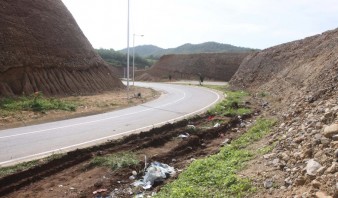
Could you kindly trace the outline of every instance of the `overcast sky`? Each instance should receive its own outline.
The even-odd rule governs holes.
[[[338,28],[338,4],[336,0],[130,0],[130,46],[133,46],[133,34],[144,34],[144,37],[135,36],[135,46],[140,45],[150,44],[165,48],[176,47],[186,43],[194,44],[212,41],[239,46],[263,49],[268,47],[321,33],[327,30]],[[128,0],[62,0],[70,11],[94,48],[111,48],[118,50],[127,47],[127,16]]]

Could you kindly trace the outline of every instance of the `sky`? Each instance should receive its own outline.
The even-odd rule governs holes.
[[[338,3],[334,0],[129,0],[130,15],[129,24],[130,29],[129,46],[132,47],[135,40],[135,46],[152,44],[162,48],[173,48],[188,43],[196,44],[211,41],[238,46],[262,49],[321,33],[328,30],[338,28]],[[127,37],[128,0],[62,0],[75,19],[85,35],[94,47],[118,50],[126,48],[128,44]],[[133,34],[142,36],[133,36]]]

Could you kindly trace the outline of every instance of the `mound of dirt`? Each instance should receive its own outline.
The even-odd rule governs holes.
[[[280,124],[265,141],[269,145],[275,148],[269,153],[251,163],[242,175],[254,179],[257,186],[260,190],[253,197],[338,197],[338,185],[337,181],[338,165],[338,35],[338,28],[315,36],[273,47],[251,55],[245,59],[230,82],[232,86],[243,89],[247,89],[252,92],[254,97],[263,99],[262,108],[266,109],[265,114],[276,117]]]
[[[280,45],[249,55],[240,66],[237,73],[233,77],[230,82],[234,86],[254,90],[267,91],[274,95],[283,97],[284,100],[288,100],[293,95],[300,92],[307,93],[311,93],[314,97],[318,97],[326,92],[337,88],[338,78],[338,29],[325,32],[322,34],[310,37],[300,40]]]
[[[61,0],[4,0],[0,2],[0,25],[1,29],[0,36],[0,96],[4,96],[30,94],[39,91],[46,95],[76,95],[89,94],[123,87],[121,81],[115,77],[113,71],[100,57],[95,51],[76,23],[74,19]]]
[[[162,79],[169,80],[169,75],[174,79],[198,79],[200,74],[208,79],[224,81],[229,81],[238,68],[243,59],[249,54],[247,53],[204,53],[200,54],[196,54],[174,55],[165,55],[161,57],[159,61],[148,70],[146,71],[137,73],[136,79],[143,80],[141,77],[145,72],[149,75],[158,79]]]

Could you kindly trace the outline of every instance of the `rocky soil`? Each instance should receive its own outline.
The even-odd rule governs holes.
[[[264,98],[262,105],[266,110],[266,114],[275,116],[279,121],[280,125],[271,136],[266,139],[267,143],[275,146],[272,152],[252,162],[251,167],[242,173],[255,179],[257,187],[265,189],[256,194],[256,197],[338,197],[338,77],[338,28],[322,34],[270,48],[249,56],[244,60],[239,69],[230,82],[235,87],[251,91],[256,97],[260,96]]]
[[[76,23],[74,19],[61,0],[16,0],[4,0],[0,2],[0,96],[7,96],[29,94],[39,91],[46,95],[79,95],[96,93],[123,87],[122,83],[115,77],[114,72],[99,56],[95,51]]]
[[[148,81],[165,80],[169,80],[169,76],[170,74],[173,80],[192,79],[199,79],[199,73],[207,79],[222,81],[229,81],[232,76],[234,75],[243,59],[249,54],[247,53],[204,53],[202,54],[196,54],[174,55],[165,55],[161,57],[159,61],[148,70],[144,71],[138,71],[136,74],[136,79],[141,80]]]

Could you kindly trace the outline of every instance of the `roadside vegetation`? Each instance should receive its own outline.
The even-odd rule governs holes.
[[[242,197],[247,196],[256,191],[255,187],[253,187],[249,178],[245,178],[239,177],[236,173],[245,167],[246,162],[256,156],[269,151],[271,148],[264,148],[257,153],[246,148],[251,144],[259,140],[269,133],[275,121],[270,119],[258,119],[244,134],[221,149],[219,153],[206,158],[194,161],[183,173],[179,175],[178,179],[164,186],[156,197]],[[216,89],[225,93],[227,97],[207,113],[211,115],[228,116],[237,116],[251,113],[251,110],[243,105],[248,93],[241,91],[230,91],[227,86],[207,86],[210,88]]]
[[[75,111],[78,105],[76,102],[66,101],[60,99],[54,98],[48,98],[44,97],[41,93],[37,93],[30,96],[25,96],[14,98],[1,98],[0,101],[0,116],[6,116],[12,113],[18,112],[21,111],[28,111],[45,112],[51,110]]]
[[[246,92],[242,91],[235,91],[229,90],[228,86],[211,86],[209,85],[205,87],[207,87],[215,89],[221,91],[225,93],[226,97],[224,100],[219,103],[213,108],[208,111],[209,114],[212,115],[228,116],[243,115],[250,114],[252,110],[244,105],[245,99],[250,95]]]
[[[107,62],[117,67],[122,67],[126,65],[127,63],[127,55],[120,52],[116,51],[113,49],[104,49],[100,48],[102,49],[96,49],[96,50],[101,57]],[[154,62],[154,60],[151,60],[143,58],[135,54],[135,66],[138,68],[145,69],[143,68],[150,67]],[[134,57],[130,56],[130,62],[132,63],[133,60],[131,59]]]
[[[259,119],[246,133],[239,138],[235,140],[229,145],[222,148],[220,152],[207,158],[194,161],[182,174],[180,174],[178,179],[171,183],[164,186],[156,197],[242,197],[255,191],[255,188],[251,184],[250,179],[240,177],[235,174],[245,166],[245,162],[249,160],[255,156],[255,152],[246,149],[247,146],[260,139],[264,136],[269,133],[270,129],[274,125],[274,120],[264,119]]]
[[[120,152],[122,153],[118,153],[105,156],[98,156],[93,159],[90,163],[91,166],[103,166],[111,168],[112,170],[116,170],[121,168],[128,167],[133,165],[137,165],[139,162],[139,161],[136,154],[129,152]]]

